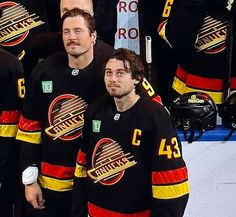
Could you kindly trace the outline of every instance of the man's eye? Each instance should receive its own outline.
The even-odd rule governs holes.
[[[106,73],[105,71],[106,75],[111,75],[113,73],[110,71],[106,71]]]
[[[116,74],[121,77],[125,75],[125,72],[121,71]]]

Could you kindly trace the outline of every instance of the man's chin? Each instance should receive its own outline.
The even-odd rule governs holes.
[[[76,58],[81,55],[81,53],[75,52],[70,52],[69,55],[75,57]]]

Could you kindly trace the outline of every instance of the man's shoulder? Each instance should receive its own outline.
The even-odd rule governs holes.
[[[37,53],[38,57],[41,58],[45,58],[51,54],[55,52],[57,52],[64,51],[64,47],[62,39],[61,32],[44,32],[38,34],[34,37],[29,45],[28,50],[29,48],[29,52],[34,51],[32,52]]]
[[[147,113],[151,114],[155,113],[159,113],[159,114],[168,112],[165,106],[158,102],[157,102],[154,100],[150,98],[146,97],[142,97],[142,100],[140,104],[144,111],[145,109]]]
[[[51,54],[40,62],[38,65],[51,65],[49,64],[55,65],[54,67],[62,65],[62,64],[65,65],[65,63],[68,63],[68,55],[64,52],[56,52],[52,54]]]
[[[9,77],[13,73],[19,72],[19,70],[23,72],[23,67],[21,63],[14,54],[13,54],[8,51],[1,48],[0,49],[0,77]]]
[[[1,55],[0,61],[4,63],[8,63],[5,61],[9,59],[13,60],[18,61],[17,57],[15,55],[8,51],[2,48],[0,48],[0,57]]]
[[[94,100],[88,107],[87,112],[91,114],[92,114],[97,111],[100,111],[101,109],[105,109],[105,108],[110,106],[113,99],[108,93],[105,93],[101,95]]]
[[[104,54],[104,55],[112,53],[114,51],[114,47],[113,47],[107,43],[104,42],[100,40],[97,40],[95,46],[94,44],[94,49],[95,55],[97,54],[99,55]]]
[[[36,65],[31,74],[32,74],[32,76],[39,78],[45,75],[45,76],[49,76],[50,74],[54,74],[58,72],[59,71],[63,70],[63,68],[67,67],[68,62],[68,58],[66,53],[62,52],[56,52],[58,53],[54,53],[49,56]]]

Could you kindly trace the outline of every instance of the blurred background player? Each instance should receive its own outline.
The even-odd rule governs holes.
[[[232,93],[236,91],[236,71],[234,57],[235,49],[235,45],[232,41],[235,36],[235,26],[232,25],[235,19],[235,1],[219,0],[181,0],[169,1],[167,0],[166,8],[174,6],[168,19],[164,20],[160,25],[158,30],[159,34],[177,54],[179,64],[176,71],[173,83],[172,97],[175,98],[177,95],[193,91],[199,91],[204,92],[211,96],[220,109],[228,95],[229,89],[230,87]]]
[[[25,88],[23,66],[15,56],[9,52],[1,48],[0,49],[0,89],[1,87],[0,96],[0,217],[13,217],[13,207],[16,206],[14,199],[16,181],[19,175],[18,154],[19,156],[19,143],[15,139],[16,134],[18,127],[17,127],[20,115],[22,103],[24,96],[25,92]],[[1,21],[2,10],[0,7],[0,23]]]
[[[153,1],[139,0],[138,3],[139,8],[140,32],[140,41],[141,55],[144,63],[146,62],[145,57],[146,52],[145,48],[145,36],[151,36],[152,40],[152,62],[149,69],[147,63],[143,65],[145,65],[145,72],[151,71],[151,83],[155,90],[161,97],[164,105],[169,105],[171,99],[172,89],[171,91],[174,76],[177,65],[177,60],[174,51],[169,46],[161,37],[157,37],[157,27],[162,19],[166,19],[169,15],[172,8],[169,0],[157,1],[154,3]]]
[[[0,7],[2,7],[3,13],[2,18],[0,24],[0,47],[1,47],[17,56],[21,59],[24,57],[24,51],[38,33],[50,31],[50,30],[46,16],[45,10],[42,4],[41,5],[41,0],[18,0],[8,1],[0,0]]]

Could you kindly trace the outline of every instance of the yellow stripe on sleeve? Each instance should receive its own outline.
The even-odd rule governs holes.
[[[27,132],[21,131],[19,128],[16,136],[16,139],[19,140],[27,142],[36,144],[40,144],[41,142],[41,132]]]
[[[152,189],[153,197],[157,199],[172,199],[180,197],[185,195],[189,193],[190,189],[189,188],[189,182],[187,181],[184,182],[179,184],[174,185],[162,186],[152,186]]]
[[[0,124],[0,136],[3,137],[15,137],[17,133],[18,127],[16,124],[9,125],[5,124]]]

